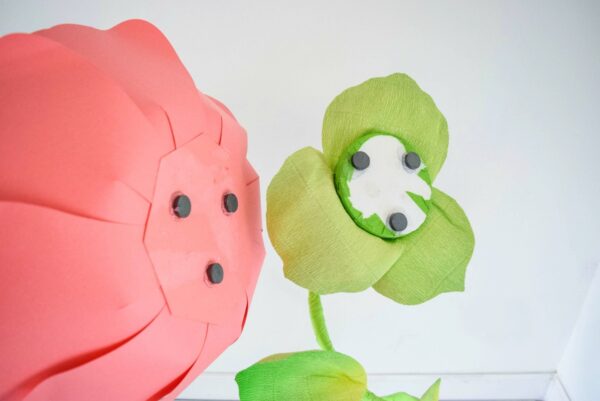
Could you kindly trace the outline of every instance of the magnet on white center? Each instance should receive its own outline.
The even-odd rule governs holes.
[[[362,151],[358,151],[353,154],[351,158],[351,162],[353,166],[356,170],[363,170],[369,167],[370,163],[370,159],[367,153],[366,153]]]
[[[406,217],[403,213],[393,213],[389,218],[389,224],[392,229],[397,232],[400,232],[406,229],[408,225],[408,221]]]
[[[419,168],[421,164],[421,160],[417,153],[413,152],[409,152],[404,155],[404,156],[403,160],[406,167],[411,170],[415,170]]]

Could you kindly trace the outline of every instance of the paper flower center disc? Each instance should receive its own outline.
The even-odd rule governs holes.
[[[426,219],[431,195],[431,188],[425,165],[416,153],[407,149],[400,139],[392,135],[384,134],[368,134],[361,137],[347,148],[337,166],[335,179],[337,191],[344,206],[358,226],[371,233],[383,238],[397,238],[408,234],[418,229]]]

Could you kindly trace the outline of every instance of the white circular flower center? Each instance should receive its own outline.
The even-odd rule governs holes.
[[[359,150],[369,155],[370,163],[366,169],[354,171],[348,184],[350,194],[349,199],[355,209],[361,211],[364,218],[368,218],[375,214],[380,218],[387,228],[394,232],[389,221],[391,215],[395,213],[401,213],[405,215],[408,222],[407,227],[398,235],[405,235],[417,229],[426,220],[426,214],[415,202],[408,193],[412,193],[420,196],[425,200],[429,200],[431,196],[431,188],[417,173],[425,167],[423,163],[415,170],[411,170],[404,165],[403,160],[406,150],[403,144],[395,137],[388,135],[376,135],[366,141]]]

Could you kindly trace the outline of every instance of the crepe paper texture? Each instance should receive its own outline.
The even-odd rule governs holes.
[[[396,136],[411,151],[417,152],[427,167],[423,176],[432,184],[446,157],[448,138],[447,122],[429,96],[410,78],[403,74],[396,74],[383,78],[376,78],[342,92],[331,104],[326,111],[323,127],[323,153],[311,148],[304,148],[289,156],[269,185],[267,193],[267,225],[271,242],[283,261],[285,276],[299,285],[318,294],[362,291],[372,286],[378,292],[402,304],[416,304],[424,302],[443,292],[464,290],[464,275],[474,247],[474,236],[468,220],[461,208],[451,197],[434,187],[427,203],[427,216],[424,222],[416,231],[399,238],[373,235],[355,222],[356,216],[346,210],[341,199],[348,194],[339,194],[335,184],[335,170],[340,158],[351,154],[345,148],[355,149],[363,137],[370,138],[374,133]]]
[[[282,400],[309,401],[323,400],[332,401],[359,400],[366,391],[366,374],[361,365],[348,356],[332,351],[306,351],[297,353],[273,355],[239,373],[236,377],[240,390],[240,399],[246,401],[278,401]]]
[[[468,220],[457,202],[432,185],[446,158],[448,133],[446,120],[429,96],[406,74],[394,74],[387,77],[372,79],[345,91],[334,99],[326,111],[323,126],[323,152],[309,147],[298,150],[288,158],[270,183],[267,193],[267,227],[272,244],[283,261],[285,277],[309,290],[309,308],[316,339],[322,351],[312,351],[267,358],[239,373],[237,379],[241,401],[277,401],[283,399],[310,401],[332,400],[347,401],[438,401],[440,380],[432,385],[420,399],[402,392],[380,398],[368,390],[364,371],[356,361],[335,351],[326,326],[320,296],[324,294],[361,291],[370,287],[396,302],[409,305],[422,303],[442,293],[464,290],[465,271],[474,249],[474,236]],[[391,141],[402,152],[389,164],[398,174],[389,174],[385,171],[372,182],[381,183],[380,176],[399,177],[422,191],[400,194],[403,201],[411,203],[412,210],[427,215],[404,236],[391,231],[379,214],[366,214],[355,208],[352,181],[353,174],[361,174],[373,163],[368,154],[358,154],[372,138],[384,138],[387,144],[390,136],[399,142]],[[377,198],[385,189],[366,185],[366,198]],[[376,157],[390,153],[380,146],[371,156]],[[390,179],[381,185],[398,186],[400,182]],[[399,163],[404,163],[410,176],[405,177]],[[410,222],[397,230],[390,222],[390,227],[400,233]]]
[[[0,274],[0,400],[59,401],[92,400],[172,400],[223,351],[240,336],[264,256],[258,177],[246,158],[247,135],[228,109],[216,100],[200,93],[166,38],[150,23],[132,19],[105,31],[77,25],[63,25],[29,34],[12,34],[0,38]],[[238,203],[237,211],[226,210],[223,198],[234,194]],[[173,206],[184,194],[189,203],[185,216]],[[222,282],[207,274],[207,267],[219,265]]]

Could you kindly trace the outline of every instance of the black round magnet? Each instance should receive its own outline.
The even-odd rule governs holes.
[[[415,170],[419,168],[421,164],[421,160],[418,154],[414,152],[409,152],[404,155],[404,156],[403,160],[406,167],[412,170]]]
[[[229,213],[233,213],[237,211],[238,207],[238,201],[237,196],[233,193],[227,193],[223,198],[224,209]]]
[[[191,201],[189,197],[183,194],[177,196],[173,199],[172,206],[173,213],[180,218],[184,218],[189,216],[191,212]]]
[[[351,158],[351,162],[353,166],[356,170],[363,170],[369,167],[370,163],[370,159],[367,153],[366,153],[362,151],[358,151],[353,154]]]
[[[407,228],[408,222],[406,216],[402,213],[393,213],[389,218],[389,224],[392,229],[397,232],[401,232]]]
[[[218,284],[222,282],[224,278],[224,271],[222,266],[218,263],[213,263],[208,266],[206,271],[209,281],[213,284]]]

